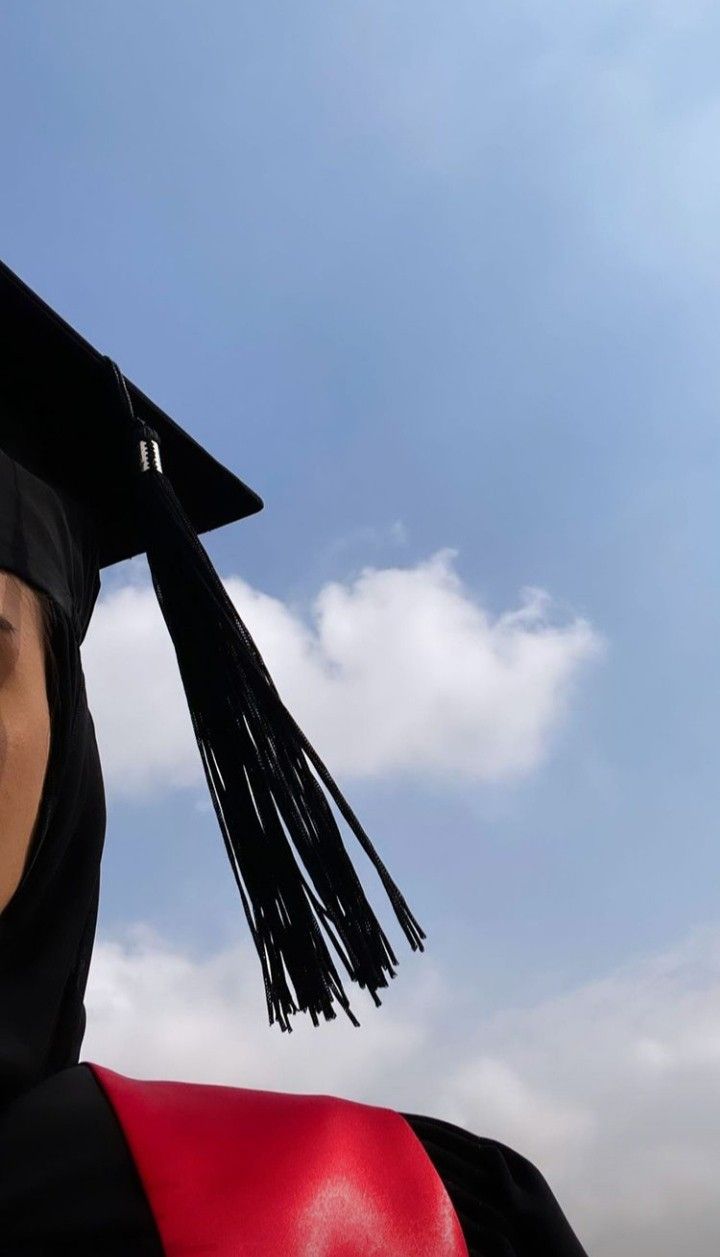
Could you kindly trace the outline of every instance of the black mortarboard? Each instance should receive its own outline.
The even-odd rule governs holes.
[[[145,551],[160,607],[172,639],[209,790],[262,967],[270,1019],[288,1030],[292,1013],[307,1010],[316,1025],[319,1017],[334,1018],[336,1001],[355,1022],[326,940],[330,941],[350,977],[380,1002],[376,993],[394,974],[396,959],[352,866],[323,786],[374,865],[411,947],[421,949],[424,935],[337,785],[281,700],[262,659],[197,535],[260,510],[261,499],[208,453],[4,266],[0,263],[0,449],[89,518],[97,535],[100,568]]]
[[[0,309],[2,316],[0,399],[2,403],[2,448],[12,457],[65,494],[90,507],[97,522],[101,568],[145,551],[138,515],[128,488],[132,453],[123,416],[108,403],[112,386],[105,358],[0,261]],[[260,511],[262,499],[215,459],[131,382],[126,381],[134,412],[159,434],[163,466],[196,532],[202,533]]]

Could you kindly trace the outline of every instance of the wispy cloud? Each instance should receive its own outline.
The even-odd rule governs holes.
[[[603,653],[602,637],[585,619],[575,616],[560,621],[550,595],[538,588],[524,589],[518,607],[493,616],[479,602],[454,569],[455,551],[443,550],[412,568],[366,568],[352,582],[329,582],[316,595],[309,624],[292,608],[231,576],[225,586],[258,643],[288,705],[334,771],[358,777],[421,773],[438,777],[501,781],[530,771],[542,761],[565,714],[583,666]],[[84,651],[88,688],[109,787],[128,793],[198,784],[202,773],[168,637],[152,589],[132,584],[115,590],[98,605]]]
[[[322,551],[322,556],[325,560],[348,554],[357,548],[367,553],[369,549],[398,548],[408,546],[408,532],[403,520],[397,519],[385,527],[369,525],[359,526],[329,541]]]

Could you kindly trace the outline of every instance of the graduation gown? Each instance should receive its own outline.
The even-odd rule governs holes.
[[[137,1081],[95,1065],[83,1064],[65,1069],[16,1098],[0,1116],[0,1253],[5,1257],[49,1257],[53,1254],[93,1257],[227,1257],[246,1253],[249,1257],[391,1257],[584,1257],[584,1251],[543,1177],[533,1165],[511,1149],[440,1120],[327,1097],[299,1096],[196,1084]]]

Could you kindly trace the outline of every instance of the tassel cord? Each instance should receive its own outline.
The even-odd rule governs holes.
[[[248,660],[256,671],[257,679],[266,687],[267,695],[276,708],[276,714],[292,730],[364,851],[376,869],[401,926],[413,950],[423,950],[422,941],[426,935],[410,911],[404,898],[378,854],[360,822],[317,753],[284,704],[251,635],[228,596],[222,581],[208,560],[204,549],[196,536],[191,533],[190,542],[203,558],[203,574],[214,588],[214,593],[223,612],[231,617],[232,626],[238,631],[249,653],[237,662],[243,667]],[[144,474],[153,478],[156,488],[161,490],[178,523],[183,523],[184,513],[171,484],[161,473],[150,472]],[[258,718],[267,736],[269,732],[268,723],[259,712]],[[268,741],[273,745],[271,733]],[[252,691],[247,687],[248,697]]]
[[[261,967],[270,1019],[289,1031],[291,1014],[307,1010],[316,1026],[319,1017],[334,1018],[336,1002],[358,1026],[326,942],[326,934],[350,978],[369,991],[378,1005],[377,989],[387,986],[398,960],[367,899],[324,791],[330,796],[376,870],[412,950],[421,950],[425,935],[329,771],[284,704],[258,650],[212,564],[159,461],[157,433],[134,415],[126,381],[114,363],[110,363],[134,439],[143,442],[143,461],[136,478],[139,506],[144,520],[148,560],[159,605],[172,638],[208,787]]]

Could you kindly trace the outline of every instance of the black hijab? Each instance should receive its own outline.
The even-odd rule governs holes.
[[[62,1068],[77,1061],[86,1021],[83,1002],[96,925],[100,866],[106,821],[104,788],[93,722],[87,704],[80,649],[100,587],[96,532],[85,510],[0,451],[0,566],[51,598],[48,692],[51,721],[51,742],[44,784],[27,863],[18,889],[0,916],[0,1105]]]

